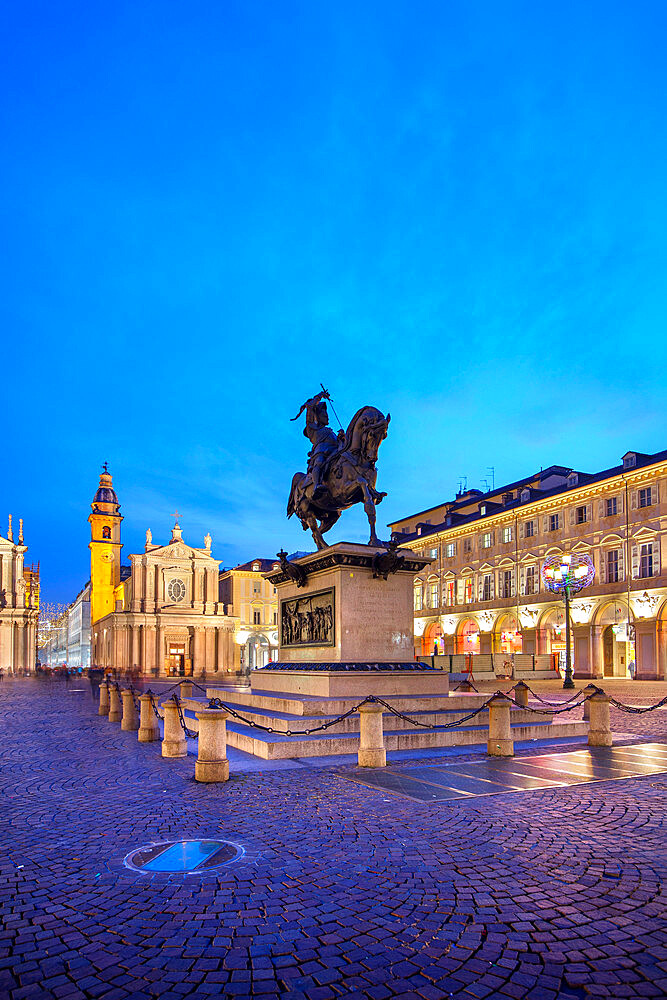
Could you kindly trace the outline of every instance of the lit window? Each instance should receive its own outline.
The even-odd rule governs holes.
[[[260,566],[259,562],[254,562],[252,567],[253,571],[257,572],[258,571],[260,570]]]
[[[437,582],[429,584],[428,589],[428,603],[430,608],[434,609],[438,607],[438,586]]]
[[[613,516],[617,514],[617,496],[612,498],[607,498],[605,508],[606,516]]]
[[[482,597],[482,601],[488,601],[492,599],[492,577],[489,573],[483,576]]]
[[[437,548],[434,548],[430,549],[430,558],[432,559],[436,559],[438,555],[438,551]]]
[[[480,515],[482,516],[486,515],[486,505],[481,505],[480,508]]]
[[[444,604],[447,606],[453,606],[455,602],[455,580],[449,580],[445,583],[444,594]]]
[[[534,537],[534,521],[530,520],[531,521],[526,521],[524,527],[524,531],[525,537]]]
[[[446,548],[446,555],[449,559],[455,555],[456,547],[455,543],[447,543]]]
[[[559,529],[559,514],[556,513],[549,516],[549,531],[555,531]]]
[[[414,609],[418,611],[422,610],[423,606],[423,592],[421,587],[415,587],[414,592]]]
[[[473,583],[472,578],[466,578],[464,582],[464,603],[468,604],[473,602]]]
[[[508,527],[504,527],[502,530],[502,542],[507,543],[512,541],[512,526]]]
[[[490,548],[492,544],[492,537],[490,532],[482,534],[482,548]]]
[[[525,591],[526,595],[531,595],[537,593],[536,582],[537,584],[537,576],[535,566],[530,566],[526,568],[525,575]]]
[[[513,596],[512,577],[513,575],[511,570],[504,570],[499,575],[499,588],[500,592],[499,594],[500,598],[509,598]]]

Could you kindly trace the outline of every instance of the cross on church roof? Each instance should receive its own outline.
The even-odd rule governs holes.
[[[178,521],[178,519],[181,515],[178,511],[177,509],[174,513],[174,517],[176,518],[176,521]]]
[[[104,474],[108,474],[108,463],[109,462],[105,461],[102,466]]]

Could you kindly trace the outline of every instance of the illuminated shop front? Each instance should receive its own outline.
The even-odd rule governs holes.
[[[473,619],[467,619],[464,623],[459,633],[457,645],[459,653],[477,655],[480,651],[480,643],[479,624]]]
[[[523,650],[523,637],[514,615],[505,615],[499,622],[496,633],[497,645],[497,651],[506,655],[511,655],[515,653],[521,653]]]
[[[445,650],[444,645],[445,639],[440,622],[432,622],[425,630],[422,642],[422,654],[423,656],[444,654]]]

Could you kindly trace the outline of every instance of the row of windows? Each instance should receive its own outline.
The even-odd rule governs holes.
[[[633,506],[644,508],[658,504],[658,490],[656,486],[639,489],[633,496]],[[592,522],[592,503],[575,507],[570,510],[570,523],[577,525]],[[542,533],[551,533],[561,530],[564,526],[564,516],[561,511],[542,517]],[[615,516],[621,512],[622,497],[614,496],[600,502],[600,516],[605,517]],[[538,534],[539,519],[535,518],[523,521],[519,525],[519,538],[532,538]],[[478,548],[486,550],[492,548],[496,543],[496,531],[489,530],[478,536]],[[513,525],[498,529],[498,544],[508,544],[515,540]],[[457,542],[447,542],[444,547],[444,558],[454,558],[457,554]],[[463,555],[473,552],[473,538],[466,538],[462,540]],[[431,559],[438,558],[438,547],[433,547],[427,551]]]
[[[262,613],[261,609],[254,609],[252,615],[253,613],[253,624],[258,625],[262,624]],[[272,624],[275,626],[278,622],[278,618],[277,613],[275,610],[272,615]]]
[[[515,569],[497,570],[497,585],[495,571],[477,575],[477,597],[475,598],[474,579],[472,575],[455,579],[447,579],[442,586],[442,606],[447,607],[457,605],[494,600],[496,593],[499,599],[516,597]],[[659,542],[649,542],[632,546],[632,579],[646,579],[660,574]],[[606,550],[600,553],[597,575],[597,583],[617,583],[625,579],[624,552],[623,548]],[[438,581],[430,581],[425,586],[417,582],[414,593],[414,608],[418,611],[426,607],[431,609],[440,607],[440,587]],[[526,596],[540,593],[540,577],[538,565],[531,565],[520,569],[520,594]]]

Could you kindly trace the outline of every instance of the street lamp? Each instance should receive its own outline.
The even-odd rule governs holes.
[[[564,595],[565,603],[566,631],[566,667],[563,688],[570,689],[575,687],[572,674],[571,648],[570,612],[569,603],[571,595],[576,594],[589,585],[593,581],[595,574],[594,566],[589,556],[583,553],[549,556],[542,565],[542,578],[546,588],[553,593]]]

